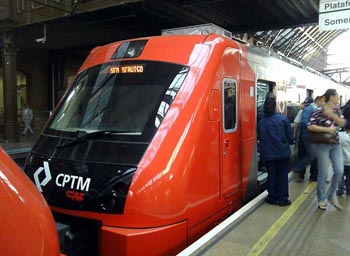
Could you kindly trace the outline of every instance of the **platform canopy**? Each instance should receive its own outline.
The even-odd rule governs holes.
[[[8,8],[13,12],[17,11],[16,15],[9,15],[10,25],[15,27],[19,48],[23,50],[29,49],[52,50],[75,48],[83,49],[119,40],[143,36],[159,35],[164,29],[210,23],[215,24],[231,32],[234,36],[252,43],[268,47],[280,53],[314,69],[328,74],[347,71],[350,67],[329,71],[326,66],[327,46],[347,29],[320,31],[318,23],[320,0],[168,0],[113,0],[32,0],[16,1],[0,0],[0,10]],[[44,43],[38,42],[45,30],[47,39]],[[4,19],[0,26],[7,23]]]

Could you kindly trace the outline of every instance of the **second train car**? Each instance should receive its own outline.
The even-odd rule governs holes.
[[[345,89],[329,80],[287,63],[260,49],[254,49],[236,41],[217,34],[202,35],[168,35],[129,40],[113,43],[93,49],[82,66],[33,147],[26,161],[25,171],[45,197],[57,221],[64,227],[66,238],[61,247],[62,252],[68,255],[146,255],[174,255],[193,242],[256,195],[263,189],[267,174],[259,168],[256,129],[258,108],[262,103],[267,92],[273,91],[277,96],[280,111],[286,112],[288,103],[299,101],[310,95],[319,96],[328,88],[336,88],[345,99]]]

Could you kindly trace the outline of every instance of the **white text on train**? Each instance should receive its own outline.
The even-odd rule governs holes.
[[[60,174],[57,175],[56,180],[56,185],[60,187],[65,187],[66,185],[70,185],[71,190],[72,189],[84,191],[88,191],[89,189],[91,178],[86,178],[85,181],[83,177],[82,177],[60,173]]]

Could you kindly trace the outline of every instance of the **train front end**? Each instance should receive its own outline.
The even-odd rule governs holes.
[[[209,45],[202,46],[205,36],[192,36],[179,44],[170,37],[157,37],[116,43],[94,49],[83,64],[74,81],[62,99],[27,158],[25,171],[42,193],[53,211],[61,237],[61,251],[68,255],[145,255],[159,255],[178,252],[188,244],[188,226],[186,214],[186,192],[182,184],[185,170],[175,171],[168,166],[172,164],[174,152],[179,151],[176,147],[182,139],[180,130],[187,126],[191,113],[187,114],[188,119],[174,126],[174,122],[181,114],[180,108],[186,104],[194,83],[200,76],[204,65],[208,60],[208,51],[213,47]],[[187,89],[177,96],[184,83]],[[180,97],[175,108],[173,104],[176,97]],[[166,49],[160,49],[160,45],[167,45]]]

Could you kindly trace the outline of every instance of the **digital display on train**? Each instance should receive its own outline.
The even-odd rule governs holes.
[[[143,73],[144,69],[144,66],[142,65],[125,65],[121,66],[114,66],[110,67],[110,74],[118,74],[135,73]]]

